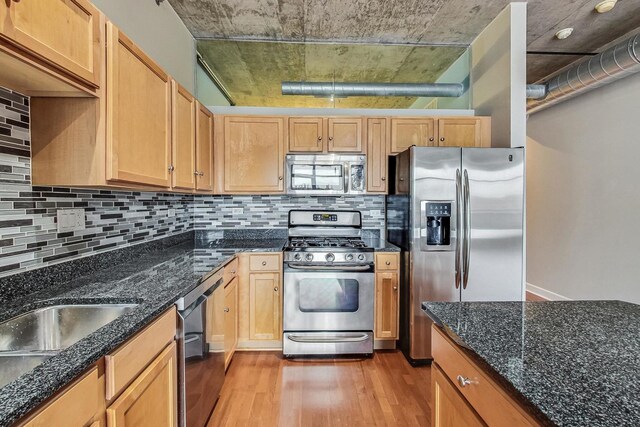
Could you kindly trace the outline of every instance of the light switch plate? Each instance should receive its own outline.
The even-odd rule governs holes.
[[[85,229],[85,213],[84,209],[60,209],[56,211],[57,223],[57,232],[67,232],[80,231]]]

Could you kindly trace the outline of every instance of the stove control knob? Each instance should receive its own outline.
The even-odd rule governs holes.
[[[327,253],[325,257],[327,262],[333,262],[335,259],[335,255],[332,253]]]
[[[363,254],[359,254],[358,256],[358,260],[360,261],[364,261],[365,259],[365,255]]]
[[[345,259],[348,261],[352,261],[354,259],[354,255],[350,253],[348,254],[346,254]]]
[[[308,253],[305,257],[306,261],[313,261],[314,256],[312,255],[314,254]]]
[[[300,253],[296,253],[294,256],[294,260],[299,261],[302,259],[302,255]]]

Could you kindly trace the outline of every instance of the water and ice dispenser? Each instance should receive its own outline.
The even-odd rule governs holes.
[[[455,225],[452,219],[452,214],[454,203],[453,201],[424,201],[422,204],[422,231],[421,229],[422,250],[427,250],[444,251],[453,250],[452,234],[455,230]]]

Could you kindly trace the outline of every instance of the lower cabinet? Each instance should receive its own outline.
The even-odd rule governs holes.
[[[433,394],[433,418],[432,427],[480,427],[486,425],[465,399],[459,394],[455,387],[445,376],[437,366],[433,366],[431,375],[433,384],[432,390]]]
[[[250,304],[249,308],[250,318],[249,326],[250,326],[249,338],[252,340],[279,340],[281,337],[281,312],[282,300],[281,298],[280,273],[251,273],[249,277],[249,288]]]
[[[123,427],[127,426],[134,427],[146,426],[151,427],[174,427],[178,425],[177,404],[177,362],[176,343],[174,341],[150,364],[107,410],[107,427]]]
[[[378,340],[397,340],[399,337],[399,331],[398,327],[399,319],[399,253],[377,253],[375,261],[376,268],[375,279],[375,324],[374,337]]]
[[[225,368],[229,366],[230,363],[237,346],[238,340],[238,279],[235,278],[225,286],[225,291],[224,326],[225,334],[224,339],[225,361]]]

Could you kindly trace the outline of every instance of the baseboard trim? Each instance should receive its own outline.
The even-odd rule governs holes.
[[[553,301],[569,301],[571,299],[564,296],[545,289],[531,284],[527,283],[526,287],[526,291],[537,296],[546,300]]]

